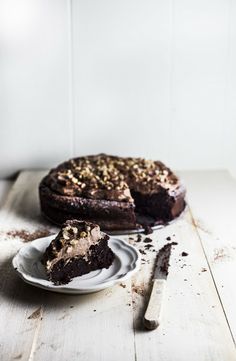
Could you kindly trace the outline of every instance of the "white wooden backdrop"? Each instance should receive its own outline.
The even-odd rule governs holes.
[[[140,155],[161,159],[176,169],[228,168],[236,171],[236,140],[236,21],[236,1],[229,0],[30,0],[0,0],[0,177],[5,177],[22,168],[49,167],[73,155],[100,152]]]

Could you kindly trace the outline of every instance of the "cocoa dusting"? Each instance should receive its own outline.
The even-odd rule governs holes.
[[[35,240],[35,239],[44,237],[54,234],[47,229],[41,229],[31,232],[23,229],[21,230],[14,230],[6,232],[6,234],[8,237],[15,238],[19,238],[25,242],[29,242]]]
[[[214,261],[223,260],[225,258],[230,257],[224,252],[226,251],[222,248],[220,249],[215,249],[214,252]]]
[[[144,285],[133,285],[132,287],[132,291],[138,294],[139,295],[144,296]]]

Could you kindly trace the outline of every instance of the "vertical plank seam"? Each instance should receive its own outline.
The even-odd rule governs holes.
[[[40,310],[40,314],[37,320],[37,323],[34,335],[30,352],[29,356],[28,361],[33,361],[36,349],[39,333],[42,320],[43,312],[43,307],[41,304]]]
[[[73,5],[72,0],[67,0],[68,23],[68,81],[69,103],[69,119],[70,147],[70,156],[73,157],[75,156],[75,112],[74,89],[74,63],[73,40]]]
[[[130,283],[131,291],[131,299],[132,309],[133,325],[133,329],[134,345],[134,361],[137,361],[137,357],[136,340],[135,323],[134,305],[133,300],[133,286],[132,288],[133,283],[133,279],[132,278]]]
[[[211,267],[210,262],[206,253],[205,250],[200,233],[194,219],[193,213],[189,205],[188,204],[189,211],[192,221],[192,223],[195,229],[197,235],[206,260],[215,289],[220,302],[223,313],[227,324],[231,335],[234,346],[236,346],[235,338],[234,337],[225,309],[215,280],[214,277]]]

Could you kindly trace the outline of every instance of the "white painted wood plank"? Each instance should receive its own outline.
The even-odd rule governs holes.
[[[42,323],[37,343],[37,350],[34,360],[39,361],[43,360],[48,361],[53,359],[70,360],[84,360],[82,361],[99,360],[108,361],[113,360],[117,361],[122,359],[130,361],[135,359],[132,306],[131,293],[126,292],[132,288],[130,282],[126,283],[127,289],[119,286],[95,294],[71,297],[71,296],[52,295],[49,300],[43,303],[45,317]]]
[[[75,105],[75,148],[76,154],[98,153],[103,152],[125,155],[141,155],[168,160],[169,148],[166,144],[168,140],[169,125],[170,57],[170,39],[171,29],[169,0],[138,0],[122,0],[118,2],[114,0],[104,0],[100,1],[88,0],[72,1],[73,29],[74,97]],[[80,130],[83,123],[83,131]],[[90,131],[94,129],[98,131]]]
[[[30,356],[34,340],[37,335],[37,327],[40,321],[40,315],[36,315],[32,318],[29,318],[35,310],[37,310],[40,306],[42,297],[44,293],[25,284],[19,278],[13,270],[11,263],[12,258],[20,245],[18,240],[8,240],[8,244],[7,242],[0,241],[0,270],[1,274],[0,291],[0,361],[17,360],[28,361]]]
[[[49,1],[39,0],[32,1],[28,0],[2,0],[0,4],[0,37],[2,53],[0,60],[0,95],[1,99],[0,116],[1,120],[0,147],[1,158],[0,163],[0,176],[3,177],[12,174],[21,169],[47,167],[52,166],[71,155],[71,132],[69,114],[69,31],[67,0],[53,0]]]
[[[155,253],[150,250],[147,255],[143,255],[150,264],[146,263],[133,282],[134,325],[131,305],[130,281],[125,288],[119,286],[90,296],[66,296],[54,294],[26,286],[8,268],[9,276],[15,278],[15,282],[5,282],[2,292],[2,299],[13,292],[13,296],[7,298],[3,306],[4,314],[0,312],[2,320],[3,330],[7,327],[8,318],[4,316],[11,312],[16,318],[18,334],[14,330],[14,317],[11,318],[10,331],[2,335],[4,343],[3,347],[4,353],[16,356],[23,352],[22,360],[27,360],[30,354],[32,360],[71,359],[89,360],[93,359],[110,360],[144,360],[183,361],[191,359],[199,361],[212,360],[228,361],[236,360],[235,348],[203,251],[188,211],[183,218],[170,226],[151,235],[156,249],[161,247],[169,235],[179,243],[173,252],[165,302],[163,306],[163,318],[160,328],[152,332],[143,331],[140,325],[140,318],[143,317],[146,300],[141,294],[147,295],[151,268]],[[42,221],[40,217],[37,196],[37,186],[44,172],[24,172],[19,177],[0,214],[1,223],[17,224],[23,227],[38,227]],[[8,242],[0,242],[3,264],[20,245],[19,240]],[[37,320],[27,320],[28,314],[40,308]],[[24,335],[28,322],[32,321],[33,327],[27,339]],[[186,257],[179,257],[182,250],[190,254]],[[143,247],[142,243],[136,243],[137,248]],[[10,342],[15,336],[16,342]],[[204,267],[207,271],[201,272]]]
[[[148,332],[143,330],[142,319],[150,290],[150,272],[154,263],[143,265],[144,269],[135,278],[134,285],[143,289],[144,297],[134,293],[135,327],[135,340],[137,360],[183,361],[192,360],[201,361],[212,360],[227,361],[236,359],[235,347],[211,276],[198,236],[192,224],[191,216],[188,211],[183,219],[155,233],[152,237],[158,249],[166,242],[166,237],[171,236],[172,240],[179,243],[173,248],[170,263],[169,275],[167,281],[166,296],[163,304],[162,315],[162,322],[157,330]],[[183,251],[189,254],[185,257],[180,256]],[[152,258],[156,254],[152,252]]]
[[[236,236],[235,220],[236,212],[236,183],[235,179],[231,178],[227,172],[219,172],[185,172],[181,173],[186,183],[188,190],[188,197],[194,219],[197,231],[202,243],[223,305],[234,339],[236,341],[236,313],[235,309],[236,299],[236,290],[234,286],[235,281],[234,277],[236,273],[236,246],[235,242]]]
[[[40,210],[38,192],[38,187],[40,181],[46,173],[46,171],[24,171],[26,172],[21,172],[13,186],[7,198],[3,207],[0,212],[0,222],[1,230],[4,231],[15,229],[19,230],[23,229],[28,230],[32,230],[38,229],[45,228],[52,231],[59,229],[58,228],[49,223],[41,214]]]
[[[3,275],[7,264],[7,273],[9,277],[4,278],[4,287],[2,287],[2,300],[0,309],[1,323],[1,330],[0,337],[2,348],[3,361],[10,355],[12,358],[21,355],[21,360],[51,360],[56,358],[63,360],[75,360],[79,358],[83,360],[99,359],[104,360],[134,360],[134,343],[131,283],[127,282],[126,289],[119,285],[111,289],[91,295],[77,296],[73,297],[42,291],[26,285],[16,276],[11,268],[10,263],[12,256],[21,245],[19,239],[12,239],[8,236],[5,241],[0,242]],[[18,178],[12,189],[4,206],[0,213],[1,232],[1,239],[4,235],[4,230],[19,229],[33,230],[47,226],[50,230],[54,229],[40,216],[38,200],[38,184],[45,172],[22,172]],[[27,316],[40,307],[37,319],[28,321]],[[9,315],[12,311],[13,316],[9,328],[9,332],[5,332],[9,321]],[[28,324],[32,327],[27,331]],[[12,295],[7,297],[8,293]]]
[[[8,193],[11,188],[13,184],[13,181],[9,180],[0,180],[0,210],[5,201],[7,197]]]
[[[7,236],[6,232],[12,230],[27,230],[32,231],[38,229],[52,229],[39,217],[39,209],[37,197],[37,187],[39,179],[46,172],[38,172],[37,176],[32,172],[25,172],[18,177],[7,196],[3,206],[0,212],[0,271],[2,275],[0,286],[0,321],[1,325],[0,332],[0,361],[19,359],[29,361],[33,351],[41,320],[41,312],[35,314],[34,312],[41,306],[43,296],[46,292],[28,286],[22,282],[13,270],[11,263],[12,258],[22,244],[21,240],[16,237]],[[2,189],[7,190],[6,184],[1,181]],[[34,313],[33,317],[30,316]]]

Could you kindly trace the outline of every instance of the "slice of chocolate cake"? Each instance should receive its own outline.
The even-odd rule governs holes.
[[[73,278],[90,272],[97,269],[108,268],[110,267],[114,259],[114,254],[108,245],[109,236],[100,231],[100,227],[93,223],[76,220],[67,220],[63,225],[60,231],[56,237],[47,248],[42,259],[42,263],[45,267],[49,279],[56,285],[69,283],[68,282]]]

